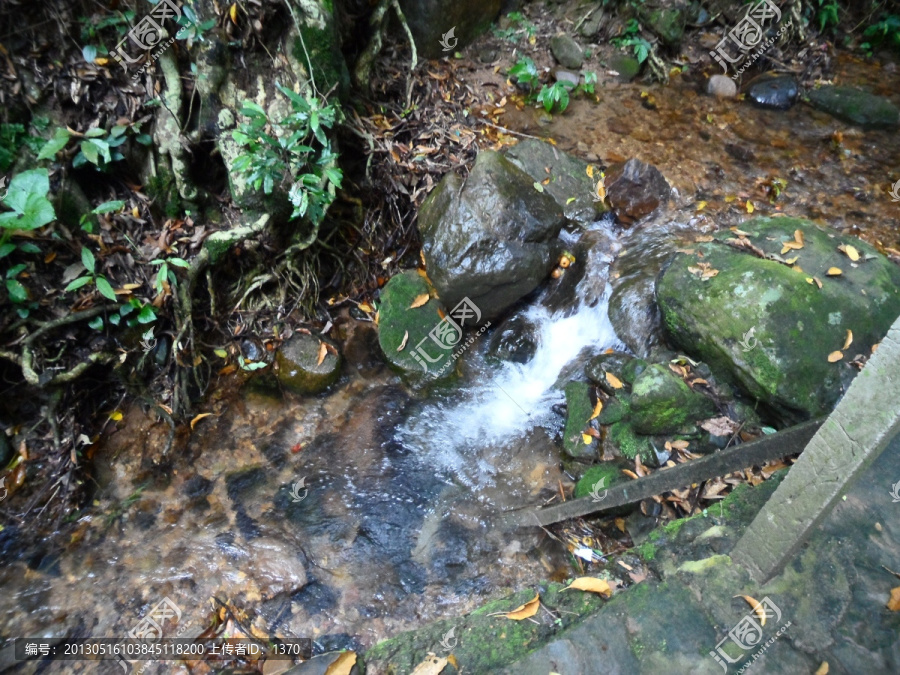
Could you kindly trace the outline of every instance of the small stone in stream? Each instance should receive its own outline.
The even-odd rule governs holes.
[[[807,95],[809,103],[815,108],[830,114],[843,121],[867,129],[885,129],[896,128],[900,122],[900,112],[894,104],[884,98],[853,87],[839,86],[825,86],[812,90]]]
[[[749,148],[730,143],[726,143],[725,148],[726,152],[731,156],[741,161],[749,162],[755,159],[755,153]]]
[[[636,58],[623,54],[616,54],[612,56],[608,63],[608,68],[618,73],[617,78],[618,82],[629,82],[635,78],[639,73],[641,69],[641,64]]]
[[[588,444],[584,444],[583,435],[593,411],[593,407],[590,397],[590,386],[584,382],[570,382],[565,388],[565,392],[567,408],[567,417],[563,437],[563,444],[566,454],[574,458],[592,458],[596,456],[596,445],[593,440]]]
[[[580,81],[580,75],[561,68],[553,69],[553,74],[555,81],[559,82],[571,84],[573,87],[578,85]]]
[[[278,367],[278,379],[285,388],[299,394],[313,394],[321,392],[337,380],[340,374],[341,358],[332,344],[332,349],[326,348],[324,359],[319,364],[320,351],[326,340],[309,334],[296,333],[277,350],[276,360]]]
[[[536,326],[533,321],[522,315],[514,315],[501,323],[492,336],[489,347],[489,353],[502,360],[517,363],[527,363],[532,359],[538,347],[540,339]]]
[[[657,168],[633,157],[623,164],[614,165],[609,171],[605,183],[609,202],[621,224],[628,225],[652,212],[669,199],[671,190],[665,178]]]
[[[797,79],[791,75],[777,75],[765,74],[756,78],[749,83],[746,90],[747,98],[758,107],[770,109],[786,110],[793,106],[798,98],[799,88]]]
[[[735,83],[730,77],[721,74],[717,74],[710,77],[707,86],[707,93],[718,98],[734,98],[737,94],[737,87]]]
[[[564,34],[560,34],[552,38],[550,43],[551,51],[556,60],[565,68],[574,69],[580,69],[584,60],[584,53],[582,47],[569,36]]]
[[[493,63],[497,59],[498,55],[498,50],[495,48],[487,47],[480,50],[478,54],[478,60],[482,63]]]

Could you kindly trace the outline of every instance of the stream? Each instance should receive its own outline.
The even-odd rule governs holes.
[[[547,126],[533,110],[511,111],[506,124],[529,133],[553,134],[563,149],[600,158],[636,156],[657,165],[677,191],[674,207],[634,233],[602,220],[589,228],[608,247],[576,288],[574,302],[551,309],[539,293],[517,311],[535,327],[537,351],[527,364],[496,361],[487,353],[493,329],[479,338],[461,360],[462,378],[454,384],[412,389],[379,362],[373,324],[346,319],[335,323],[347,360],[341,381],[322,397],[275,397],[263,391],[219,389],[201,409],[212,416],[199,421],[178,456],[154,462],[168,429],[133,405],[95,456],[97,489],[92,507],[81,512],[68,545],[0,567],[0,632],[5,636],[124,636],[152,606],[167,596],[180,607],[187,637],[201,633],[215,598],[246,609],[254,626],[266,634],[313,638],[316,651],[363,647],[435,619],[461,614],[567,566],[562,549],[539,531],[504,533],[490,525],[501,511],[545,502],[566,478],[559,466],[562,386],[590,355],[621,346],[607,318],[607,269],[619,249],[682,226],[697,231],[740,223],[750,198],[762,215],[778,212],[817,218],[894,247],[900,208],[878,194],[896,169],[897,139],[887,132],[857,132],[801,105],[785,113],[702,97],[688,81],[654,89],[655,108],[641,105],[642,85],[609,83],[598,105],[579,100]],[[845,59],[840,65],[845,79],[865,84],[879,81],[878,69]],[[774,175],[787,179],[786,196],[774,206],[758,195],[758,183]],[[87,672],[91,664],[69,663],[27,672]],[[723,149],[732,143],[753,150],[739,159]],[[579,234],[563,232],[564,241],[572,245]],[[495,76],[485,67],[472,80]]]

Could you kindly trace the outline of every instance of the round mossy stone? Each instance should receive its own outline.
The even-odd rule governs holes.
[[[276,362],[278,366],[278,381],[287,389],[299,394],[313,394],[321,392],[337,380],[340,374],[341,356],[329,349],[321,363],[318,362],[321,346],[326,342],[313,335],[297,333],[280,347],[276,355]]]

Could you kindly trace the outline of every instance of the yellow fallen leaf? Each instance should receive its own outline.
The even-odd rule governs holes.
[[[132,216],[136,219],[140,218],[139,217],[139,211],[137,206],[134,206],[132,210]]]
[[[594,172],[594,166],[589,164],[586,168],[586,173],[588,177],[593,178]]]
[[[856,248],[851,245],[841,245],[837,248],[846,255],[851,261],[856,262],[860,259],[860,253]]]
[[[845,341],[842,350],[847,350],[851,345],[853,341],[853,336],[852,331],[848,329],[846,335]]]
[[[612,595],[612,590],[607,581],[598,578],[585,576],[577,578],[568,586],[564,590],[568,590],[573,589],[596,593],[604,597],[608,598]]]
[[[799,256],[796,256],[785,260],[786,264],[791,265],[793,265],[799,258]]]
[[[589,446],[592,442],[592,436],[586,433],[582,433],[582,439],[584,444]]]
[[[409,336],[408,331],[405,331],[402,339],[401,342],[396,351],[401,352],[405,347],[407,343]]]
[[[322,363],[326,357],[328,351],[325,342],[320,342],[319,350],[318,351],[317,366],[322,364]]]
[[[591,416],[589,419],[591,420],[595,419],[599,415],[603,408],[603,402],[598,399],[596,406],[595,406]]]
[[[804,239],[802,230],[798,229],[794,233],[794,241],[798,243],[802,247],[804,243]]]
[[[697,211],[701,211],[709,204],[705,201],[699,201],[697,204],[696,209]]]
[[[781,252],[782,256],[790,250],[798,250],[803,248],[803,244],[795,241],[788,241],[783,243],[783,247]]]
[[[619,389],[623,388],[623,384],[616,376],[609,372],[606,372],[605,375],[606,379],[610,386],[614,389]]]
[[[367,303],[363,302],[358,305],[359,309],[366,313],[371,313],[375,311],[373,307]]]
[[[93,60],[96,65],[103,66],[107,65],[109,63],[109,59],[105,57],[97,57]]]
[[[196,423],[205,418],[212,415],[212,413],[202,413],[197,415],[191,420],[190,424],[191,430],[194,430]]]
[[[113,421],[121,421],[123,418],[123,414],[122,412],[117,410],[110,414],[109,419]]]
[[[896,587],[891,590],[891,595],[889,600],[887,604],[887,608],[892,611],[900,611],[900,587]]]
[[[829,671],[829,665],[827,661],[824,661],[818,668],[813,675],[828,675]]]
[[[755,599],[747,595],[734,596],[736,597],[740,597],[748,603],[758,618],[761,626],[765,626],[766,620],[766,612],[764,606]]]
[[[229,16],[233,24],[237,25],[237,3],[233,3],[229,9]]]
[[[818,288],[821,289],[822,287],[822,283],[817,277],[813,277],[813,279]]]
[[[416,296],[409,308],[411,309],[420,307],[424,305],[429,301],[430,297],[428,293],[427,293]]]
[[[623,469],[622,472],[627,476],[633,479],[637,479],[640,477],[635,473],[627,469]]]
[[[449,659],[444,657],[437,657],[434,653],[429,653],[427,657],[424,661],[417,665],[415,669],[411,673],[411,675],[439,675],[449,662]]]
[[[842,270],[836,267],[832,267],[827,270],[826,275],[829,276],[838,276],[842,275]]]
[[[540,605],[540,597],[538,593],[532,600],[509,612],[504,615],[506,618],[517,621],[532,617],[537,613]]]
[[[830,353],[827,358],[828,362],[833,363],[837,362],[843,359],[844,354],[840,351],[835,351]]]
[[[754,211],[754,207],[751,201],[747,199],[746,204],[746,209],[747,213],[753,213]]]
[[[350,675],[351,672],[357,661],[357,656],[355,652],[351,651],[345,651],[334,661],[329,665],[325,672],[325,675]]]

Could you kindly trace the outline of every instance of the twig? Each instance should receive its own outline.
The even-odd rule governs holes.
[[[506,133],[542,141],[546,141],[546,139],[520,132],[514,131],[505,127],[495,124],[482,117],[479,117],[478,120],[484,124],[502,131]]]
[[[413,81],[413,74],[418,62],[416,45],[411,31],[400,6],[398,0],[391,0],[391,4],[395,11],[407,35],[410,44],[411,52],[411,59],[410,70],[407,79],[407,87],[406,108],[408,109],[411,104],[411,100]]]

